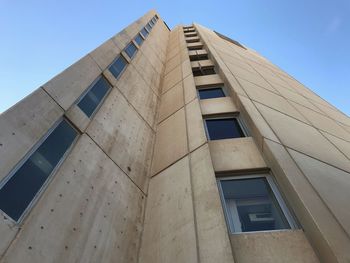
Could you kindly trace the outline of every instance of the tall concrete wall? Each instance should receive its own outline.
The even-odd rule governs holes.
[[[2,262],[137,262],[144,217],[144,210],[147,197],[149,176],[154,143],[156,114],[160,95],[160,84],[164,68],[169,31],[160,18],[118,80],[108,71],[108,67],[126,46],[157,12],[151,11],[78,61],[0,116],[0,179],[5,178],[13,168],[62,116],[72,123],[80,132],[79,138],[33,206],[21,221],[17,223],[5,216],[0,217],[0,257]],[[76,101],[101,74],[112,84],[111,90],[94,116],[90,119],[77,107]]]
[[[65,117],[80,133],[79,138],[23,220],[16,223],[4,215],[0,221],[0,262],[138,262],[142,263],[167,262],[242,262],[350,262],[350,215],[346,207],[349,199],[350,147],[350,122],[349,118],[252,50],[234,44],[201,25],[195,24],[196,35],[184,33],[183,26],[177,26],[170,32],[160,18],[134,57],[128,60],[128,67],[117,80],[107,68],[134,37],[157,12],[151,11],[107,41],[0,116],[0,179],[4,179],[60,118]],[[288,206],[300,224],[300,228],[280,231],[231,234],[227,227],[216,178],[228,174],[245,174],[254,172],[271,172]],[[212,141],[207,139],[204,117],[221,115],[239,115],[247,131],[247,137]],[[86,90],[101,74],[111,83],[112,88],[95,115],[90,120],[75,103]],[[224,84],[227,97],[199,101],[197,88]],[[217,74],[193,77],[192,69],[215,65]],[[195,54],[208,54],[208,59],[190,62],[189,56]],[[188,47],[202,49],[189,52]]]
[[[246,122],[257,146],[267,165],[272,171],[282,192],[298,219],[305,234],[322,262],[350,262],[350,247],[349,230],[350,215],[347,203],[350,198],[349,192],[350,186],[350,161],[349,157],[350,143],[350,118],[322,99],[300,83],[251,49],[245,49],[229,42],[220,37],[212,31],[199,25],[195,25],[200,36],[225,82],[230,87],[232,99]],[[233,236],[233,247],[239,247],[242,237]],[[264,248],[270,245],[269,237],[265,240],[261,239],[261,243],[265,242]],[[254,262],[250,258],[241,262]],[[243,255],[244,250],[239,252],[239,258]],[[279,262],[270,258],[268,262]],[[289,247],[295,242],[290,241]],[[305,262],[296,260],[294,262]],[[280,246],[281,251],[285,250]]]

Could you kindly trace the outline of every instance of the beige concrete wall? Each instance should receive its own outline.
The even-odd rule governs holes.
[[[137,262],[143,226],[144,210],[147,197],[149,176],[153,151],[157,113],[161,88],[160,83],[165,67],[165,60],[169,31],[160,18],[120,78],[116,81],[107,68],[120,52],[157,12],[151,11],[139,19],[45,84],[39,89],[0,116],[0,179],[4,178],[9,172],[56,122],[63,116],[75,125],[82,133],[66,158],[52,177],[52,179],[32,208],[21,222],[15,223],[10,219],[2,216],[0,223],[0,262]],[[113,86],[95,115],[88,119],[75,104],[82,94],[100,74],[104,74]]]
[[[350,119],[334,107],[319,97],[300,83],[251,49],[244,49],[221,38],[212,31],[199,25],[195,25],[201,38],[212,58],[226,86],[230,87],[231,95],[247,126],[266,162],[267,166],[271,168],[278,183],[290,206],[299,220],[306,236],[315,250],[321,262],[348,262],[350,258],[349,249],[350,245],[349,230],[350,214],[348,214],[344,200],[349,200],[350,187],[347,182],[350,175],[349,143],[350,139],[349,127]]]

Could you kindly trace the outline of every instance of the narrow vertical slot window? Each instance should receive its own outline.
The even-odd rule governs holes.
[[[92,85],[92,86],[89,90],[82,98],[77,104],[80,109],[85,113],[87,117],[91,117],[92,115],[100,105],[106,95],[110,89],[111,87],[107,80],[102,76],[101,76],[96,83]]]
[[[132,43],[131,41],[125,49],[126,54],[128,55],[131,60],[137,51],[137,48],[133,42]]]
[[[145,39],[147,37],[149,33],[148,32],[144,27],[141,31],[141,33]]]
[[[20,167],[16,169],[12,175],[3,185],[0,190],[0,209],[15,221],[19,221],[19,220],[37,195],[54,170],[59,164],[78,135],[77,131],[65,120],[62,120],[52,131],[40,145],[23,163]]]
[[[134,39],[134,41],[139,45],[137,46],[141,46],[144,40],[143,39],[139,33]]]
[[[112,64],[109,68],[109,70],[113,75],[116,79],[118,79],[122,72],[123,72],[127,65],[127,61],[126,60],[123,56],[119,56]]]

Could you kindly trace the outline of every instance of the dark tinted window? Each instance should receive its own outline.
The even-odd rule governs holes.
[[[208,55],[206,54],[201,54],[199,55],[191,55],[190,57],[190,61],[208,60],[206,59],[208,59]]]
[[[125,68],[127,64],[127,62],[124,57],[120,56],[115,60],[115,61],[109,68],[109,70],[113,75],[117,80],[118,78]]]
[[[67,121],[63,120],[59,124],[38,148],[11,177],[0,190],[0,209],[17,222],[49,176],[73,142],[77,135],[77,132]]]
[[[134,43],[131,42],[125,49],[125,51],[130,58],[132,58],[136,52],[137,50],[137,48]]]
[[[211,68],[193,68],[192,71],[194,76],[202,76],[207,75],[216,74],[216,73],[213,67],[209,67]]]
[[[157,18],[153,17],[152,20],[154,24],[155,24],[157,20],[155,19]]]
[[[222,119],[207,119],[205,120],[208,132],[209,138],[211,140],[217,140],[222,139],[233,138],[244,137],[244,134],[236,118],[226,118]]]
[[[91,116],[102,100],[110,88],[110,86],[106,79],[103,77],[101,77],[85,95],[80,101],[77,106],[89,117]]]
[[[239,232],[260,231],[284,229],[290,229],[290,226],[284,215],[266,178],[253,178],[251,179],[222,180],[221,183],[223,194],[225,200],[226,212],[230,227],[231,232]]]
[[[146,28],[148,31],[149,33],[151,31],[151,27],[148,23],[146,26]]]
[[[188,47],[188,50],[202,50],[203,48],[203,47],[201,44],[200,46],[196,46]]]
[[[154,24],[153,20],[151,20],[150,19],[149,24],[152,28],[154,25]]]
[[[135,38],[136,39],[134,39],[136,43],[140,46],[141,46],[144,40],[143,39],[139,33]]]
[[[148,32],[144,27],[141,31],[141,33],[144,37],[145,39],[147,37],[149,33]]]
[[[223,88],[211,88],[209,89],[202,89],[198,90],[199,95],[200,99],[207,99],[214,98],[225,97],[225,95],[222,89]]]
[[[159,19],[157,15],[153,16],[158,20]]]

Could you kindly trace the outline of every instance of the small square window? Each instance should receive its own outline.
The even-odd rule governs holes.
[[[226,96],[222,88],[220,87],[214,87],[216,88],[199,89],[198,92],[199,97],[201,100],[215,98],[226,97]]]
[[[145,39],[147,37],[149,33],[148,32],[144,27],[141,31],[141,33]]]
[[[209,118],[205,119],[205,123],[207,131],[208,139],[211,140],[218,140],[223,139],[236,138],[245,137],[245,135],[237,119],[238,118],[231,117],[233,118],[228,117],[226,118]]]
[[[128,55],[130,59],[133,58],[133,57],[137,51],[137,48],[133,42],[130,42],[126,48],[125,49],[126,54]]]
[[[277,189],[270,175],[264,176],[240,176],[229,178],[224,178],[219,180],[219,187],[222,201],[224,208],[227,223],[231,233],[249,232],[256,231],[266,231],[286,229],[297,228],[297,226],[293,219]]]
[[[126,60],[123,56],[119,56],[112,64],[109,68],[109,70],[113,75],[116,79],[118,79],[122,72],[123,72],[127,65],[127,61]]]
[[[140,46],[141,46],[144,40],[143,39],[139,33],[134,39],[135,42]]]

